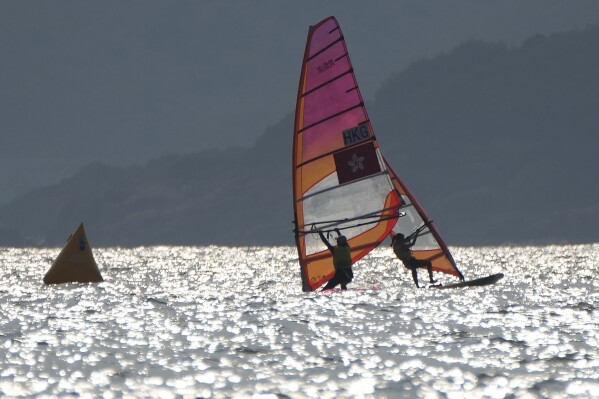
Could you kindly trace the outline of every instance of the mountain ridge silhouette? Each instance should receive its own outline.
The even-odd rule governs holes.
[[[595,152],[598,146],[599,116],[599,52],[599,27],[531,38],[517,46],[471,41],[443,54],[415,62],[405,70],[390,77],[367,106],[383,154],[434,220],[448,245],[482,245],[599,242],[599,188],[593,184],[599,165]],[[234,148],[158,158],[142,166],[115,167],[99,163],[91,164],[56,185],[38,188],[0,207],[0,245],[62,246],[69,232],[83,220],[93,246],[182,245],[293,245],[293,211],[291,161],[293,118],[291,114],[269,127],[250,149]]]

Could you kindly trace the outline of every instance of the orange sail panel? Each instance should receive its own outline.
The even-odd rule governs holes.
[[[381,154],[360,93],[341,30],[335,18],[330,17],[310,28],[302,67],[298,93],[294,132],[293,159],[293,186],[295,221],[295,236],[300,260],[303,291],[312,291],[328,281],[334,274],[332,256],[318,236],[318,231],[329,232],[338,229],[347,237],[354,263],[380,244],[396,225],[401,198],[393,186],[385,163]]]
[[[419,234],[415,244],[412,248],[412,255],[418,259],[425,259],[431,261],[434,270],[456,276],[463,280],[464,278],[462,274],[458,269],[452,256],[433,223],[426,214],[413,195],[395,173],[385,160],[385,163],[390,175],[394,186],[401,196],[402,204],[401,208],[402,216],[399,223],[394,227],[394,233],[400,233],[407,237],[420,227],[424,227]]]

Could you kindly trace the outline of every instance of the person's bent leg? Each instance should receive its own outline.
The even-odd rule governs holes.
[[[430,284],[431,283],[436,283],[436,280],[433,279],[433,274],[432,263],[429,261],[427,261],[427,266],[426,266],[428,271],[429,277]]]
[[[417,275],[416,267],[412,267],[410,268],[414,282],[417,288],[419,288],[418,280]]]
[[[426,268],[428,272],[429,278],[430,283],[434,283],[436,282],[433,278],[433,273],[432,264],[430,261],[426,260],[418,260],[414,259],[413,263],[412,261],[412,266],[415,268]]]

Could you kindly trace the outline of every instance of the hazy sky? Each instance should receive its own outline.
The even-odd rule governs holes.
[[[4,167],[13,161],[38,163],[38,177],[57,165],[86,163],[96,160],[124,164],[143,161],[166,153],[196,151],[217,146],[249,145],[271,124],[293,110],[308,26],[330,15],[337,17],[344,32],[363,95],[370,99],[385,79],[417,59],[446,51],[469,38],[516,43],[536,33],[550,33],[599,24],[599,1],[593,0],[483,0],[273,1],[110,1],[36,1],[0,0],[0,166]]]

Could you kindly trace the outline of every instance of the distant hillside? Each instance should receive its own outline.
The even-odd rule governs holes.
[[[599,187],[595,184],[599,163],[596,153],[599,146],[599,38],[599,27],[585,31],[534,37],[515,48],[483,43],[467,43],[444,55],[414,64],[409,69],[394,77],[378,92],[371,114],[383,149],[394,165],[434,217],[449,242],[459,244],[477,244],[551,242],[599,242]]]
[[[599,162],[595,153],[599,147],[599,28],[533,38],[517,47],[475,42],[467,43],[437,58],[420,61],[388,80],[368,108],[382,151],[428,211],[449,244],[470,245],[516,243],[585,242],[599,241],[599,189],[595,183]],[[210,244],[245,245],[292,244],[291,152],[292,116],[288,116],[267,131],[250,150],[233,149],[157,159],[144,166],[121,168],[92,164],[57,185],[37,189],[0,208],[0,245],[62,245],[70,232],[83,220],[93,245]]]
[[[94,245],[120,245],[124,246],[162,244],[202,245],[211,243],[237,245],[284,242],[285,237],[281,235],[280,217],[284,216],[289,228],[291,217],[284,206],[291,204],[291,195],[284,190],[289,184],[290,162],[284,162],[292,150],[278,152],[251,150],[214,151],[191,155],[166,157],[155,160],[142,167],[117,168],[99,164],[92,164],[60,184],[35,190],[0,209],[1,226],[17,226],[29,245],[61,245],[75,225],[83,220],[90,239]],[[270,167],[284,163],[289,164],[287,169]],[[0,235],[1,240],[8,234]]]

